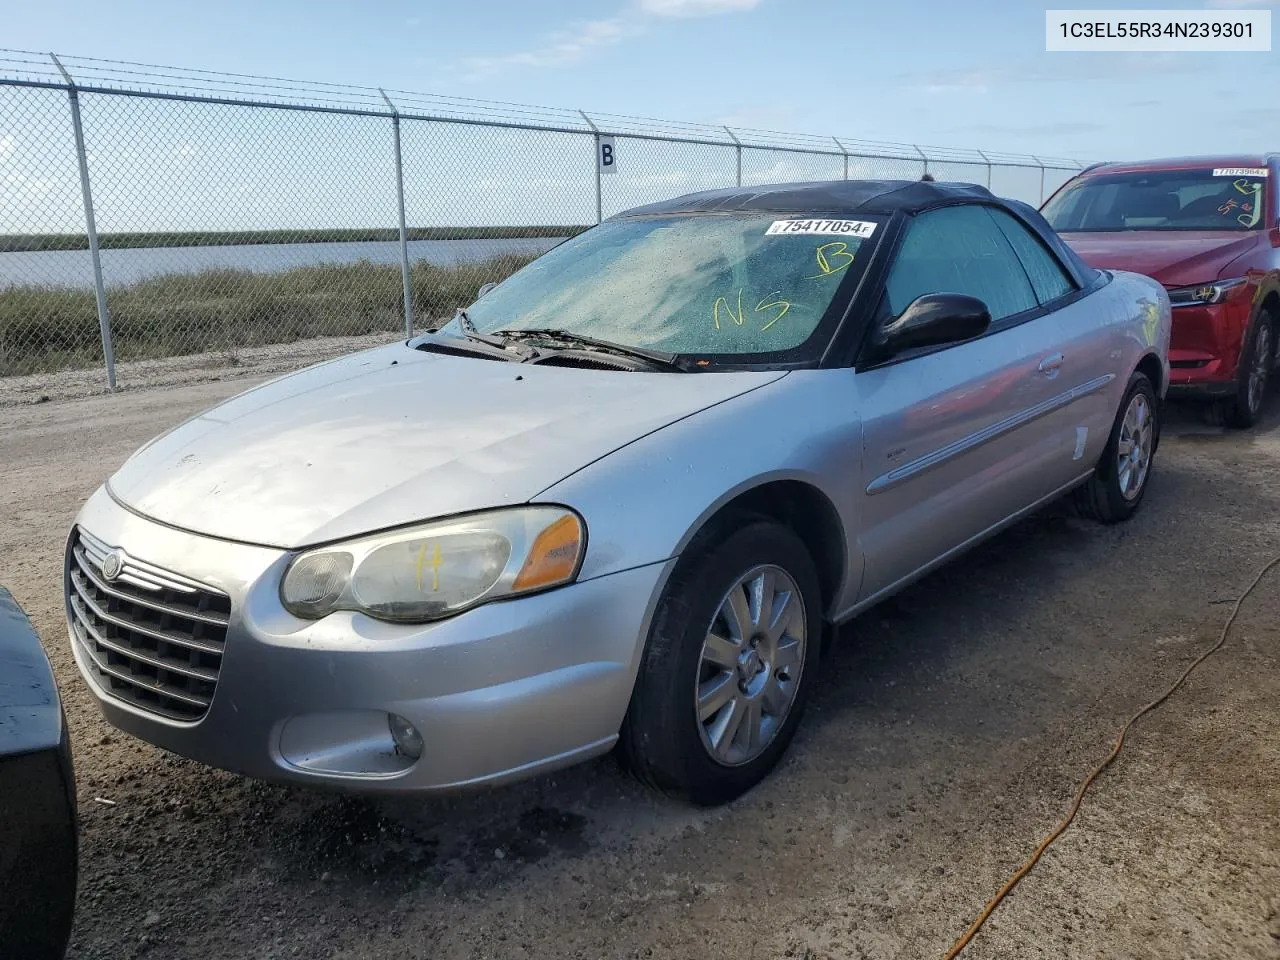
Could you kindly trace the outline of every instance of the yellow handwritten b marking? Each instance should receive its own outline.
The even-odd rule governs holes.
[[[724,296],[716,298],[713,304],[713,321],[717,330],[721,329],[720,318],[720,310],[722,302],[727,316],[733,320],[735,324],[741,326],[745,321],[742,302],[742,292],[741,288],[738,292],[737,314]]]
[[[442,559],[439,544],[435,543],[433,547],[433,554],[431,562],[432,576],[432,592],[439,591],[439,570],[442,565]],[[423,570],[426,563],[426,549],[425,544],[419,547],[416,568],[417,584],[419,591],[423,589]]]
[[[1239,192],[1246,195],[1253,192],[1253,188],[1249,180],[1242,178],[1234,181],[1233,184],[1234,188]]]
[[[821,245],[816,248],[815,254],[820,273],[804,279],[818,279],[838,273],[846,269],[855,259],[854,254],[850,253],[846,241],[833,241]]]
[[[783,299],[775,299],[768,303],[769,297],[780,297],[781,291],[776,291],[767,297],[762,299],[755,309],[757,313],[775,308],[781,307],[778,313],[761,328],[761,332],[767,330],[785,315],[791,307],[791,303]]]

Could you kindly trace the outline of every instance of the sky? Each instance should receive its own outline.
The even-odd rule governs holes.
[[[220,0],[216,3],[50,0],[7,4],[0,39],[4,48],[542,105],[550,107],[840,137],[1093,160],[1280,148],[1280,60],[1277,53],[1047,53],[1044,6],[1020,0],[601,0],[445,2],[441,0]],[[85,96],[84,123],[100,231],[236,230],[395,225],[394,171],[388,121]],[[406,205],[410,225],[587,223],[596,217],[590,138],[484,130],[418,122],[404,125]],[[0,87],[0,233],[82,232],[83,217],[65,93]],[[604,177],[603,213],[733,181],[733,150],[633,142],[619,145],[618,177]],[[839,177],[839,160],[759,153],[744,158],[743,181],[756,183]],[[1041,183],[1038,171],[1005,169],[991,189],[1034,202],[1063,179]],[[850,176],[916,176],[919,172],[854,164]],[[980,166],[940,171],[940,177],[982,181]],[[1209,6],[1270,7],[1268,0],[1204,0]]]
[[[399,0],[357,3],[332,0],[220,0],[216,3],[76,0],[7,4],[0,44],[7,47],[310,80],[342,82],[541,105],[867,139],[1096,159],[1162,155],[1189,150],[1260,150],[1280,147],[1280,106],[1258,95],[1280,81],[1280,53],[1180,54],[1046,53],[1044,47],[1044,5],[1020,0],[631,0],[491,1]],[[1211,0],[1197,4],[1128,0],[1122,7],[1272,6],[1258,0]],[[1098,0],[1054,6],[1116,7]]]

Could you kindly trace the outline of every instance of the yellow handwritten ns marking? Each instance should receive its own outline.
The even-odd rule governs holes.
[[[782,318],[791,309],[791,303],[783,299],[775,299],[770,302],[766,302],[771,297],[780,297],[781,291],[776,291],[765,298],[762,298],[755,310],[761,312],[780,307],[780,311],[761,328],[761,332],[767,330]]]
[[[745,313],[743,303],[743,289],[738,289],[737,294],[737,303],[736,310],[726,297],[717,297],[713,305],[713,320],[717,329],[721,329],[721,304],[727,318],[731,318],[736,326],[745,326]],[[761,332],[768,329],[780,320],[791,308],[791,302],[781,298],[781,291],[775,291],[760,300],[754,309],[754,312],[778,311],[760,328]]]
[[[439,570],[442,565],[442,560],[439,546],[437,542],[433,547],[433,554],[430,564],[432,571],[432,591],[439,591]],[[419,549],[416,568],[418,589],[423,590],[423,571],[426,564],[426,548],[424,543]]]
[[[815,254],[820,273],[804,279],[818,279],[836,274],[847,268],[855,259],[854,254],[848,252],[847,242],[842,241],[833,241],[821,245],[816,248]]]
[[[717,298],[713,304],[713,321],[717,330],[721,329],[720,318],[720,310],[722,302],[727,316],[733,320],[736,325],[742,326],[745,321],[742,302],[742,292],[740,288],[738,295],[737,311],[735,315],[732,305],[722,296]]]

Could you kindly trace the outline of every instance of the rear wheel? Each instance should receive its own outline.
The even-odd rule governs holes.
[[[1238,428],[1249,428],[1257,422],[1261,414],[1266,389],[1276,357],[1275,328],[1272,318],[1263,312],[1252,326],[1242,353],[1238,376],[1238,383],[1236,396],[1226,401],[1223,413],[1227,425]]]
[[[1144,496],[1159,435],[1159,410],[1153,386],[1145,374],[1136,372],[1131,376],[1127,390],[1104,451],[1091,478],[1075,492],[1076,508],[1085,515],[1105,523],[1115,523],[1128,519],[1138,509]]]
[[[733,800],[768,774],[782,756],[802,716],[821,634],[820,591],[816,569],[803,543],[791,529],[770,520],[752,520],[714,545],[696,550],[682,558],[659,603],[620,740],[624,760],[640,780],[664,792],[705,806]]]

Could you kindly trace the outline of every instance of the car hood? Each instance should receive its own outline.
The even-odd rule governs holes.
[[[693,413],[781,378],[785,372],[659,373],[574,369],[430,354],[398,344],[322,364],[250,390],[190,420],[138,450],[108,482],[112,496],[135,511],[166,524],[215,537],[284,548],[314,544],[443,515],[523,502],[589,463],[638,438]]]
[[[1147,275],[1169,287],[1202,283],[1219,278],[1222,270],[1232,261],[1250,249],[1259,239],[1256,234],[1227,233],[1219,231],[1117,231],[1103,232],[1061,233],[1061,237],[1091,266],[1097,268],[1123,270]]]

